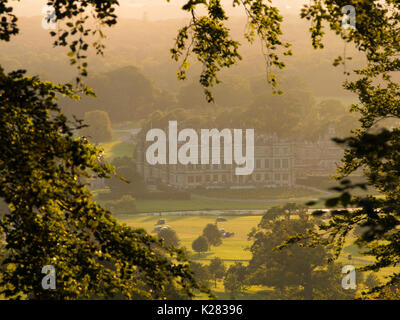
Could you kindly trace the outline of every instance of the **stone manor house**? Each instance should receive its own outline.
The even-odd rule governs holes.
[[[329,128],[327,134],[314,142],[285,141],[280,139],[275,135],[256,135],[254,149],[255,160],[253,174],[245,176],[235,175],[235,164],[227,165],[221,161],[219,165],[211,164],[207,165],[201,164],[151,165],[147,163],[145,154],[148,144],[140,133],[136,142],[136,162],[137,170],[148,184],[164,183],[182,189],[194,188],[199,186],[211,188],[216,187],[228,187],[232,188],[294,186],[297,178],[311,174],[330,174],[335,172],[336,166],[343,154],[343,150],[330,139],[335,136],[334,128]],[[224,154],[221,149],[221,156]]]

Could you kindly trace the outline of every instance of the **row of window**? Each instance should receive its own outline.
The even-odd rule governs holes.
[[[287,169],[289,168],[289,159],[274,159],[273,162],[274,166],[272,167],[276,169],[282,169],[280,168]],[[256,159],[256,169],[265,168],[271,168],[272,160],[268,159]]]
[[[289,169],[289,159],[256,159],[255,166],[256,169],[260,169],[264,168],[269,169]],[[199,164],[193,165],[195,164],[181,165],[173,165],[176,170],[179,168],[179,170],[185,170],[185,168],[189,170],[195,170],[193,169],[202,170],[200,169],[206,170],[210,170],[223,169],[227,170],[233,167],[233,165],[223,164]],[[272,166],[273,163],[273,168]]]
[[[249,176],[230,176],[225,174],[203,175],[205,176],[199,175],[192,175],[188,176],[187,181],[189,183],[199,183],[224,182],[222,183],[231,182],[235,182],[244,183],[248,182],[253,181],[253,182],[272,181],[272,175],[268,173],[264,174],[253,174]],[[289,174],[285,173],[281,174],[276,172],[273,176],[275,181],[289,181]]]

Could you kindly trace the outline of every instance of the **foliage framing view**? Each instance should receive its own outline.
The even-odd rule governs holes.
[[[25,76],[20,70],[6,75],[0,72],[1,126],[1,196],[10,205],[10,212],[2,217],[1,230],[5,235],[8,256],[3,262],[2,290],[9,297],[23,294],[38,298],[52,298],[39,289],[40,268],[48,263],[55,266],[63,285],[58,291],[58,298],[70,298],[113,295],[119,293],[129,297],[159,298],[165,296],[165,285],[175,285],[178,291],[190,297],[198,286],[193,279],[182,251],[171,247],[167,248],[143,232],[118,225],[109,213],[92,202],[83,182],[85,177],[107,175],[112,170],[99,159],[99,151],[83,140],[73,139],[73,130],[81,124],[69,124],[56,105],[56,93],[76,97],[71,84],[58,86]],[[350,195],[351,190],[366,185],[353,185],[344,181],[339,190],[344,192],[341,197],[328,201],[328,205],[356,206],[363,209],[334,211],[330,224],[321,228],[330,236],[321,243],[335,242],[339,253],[345,236],[358,225],[367,228],[357,239],[357,243],[369,248],[369,254],[377,258],[376,263],[363,269],[375,270],[397,264],[399,260],[397,227],[399,223],[399,130],[395,128],[376,133],[371,130],[383,119],[399,116],[399,86],[393,79],[393,73],[399,69],[399,2],[394,0],[378,1],[365,0],[349,1],[313,0],[302,9],[301,16],[313,22],[310,29],[313,47],[322,49],[323,21],[344,40],[353,43],[367,58],[366,68],[353,72],[359,79],[345,82],[345,88],[358,94],[360,103],[351,108],[361,113],[361,128],[350,138],[341,141],[348,149],[338,178],[343,178],[359,168],[363,169],[369,183],[386,196],[382,198],[371,197],[360,199]],[[179,30],[175,46],[171,51],[174,60],[182,59],[178,79],[185,79],[189,55],[194,54],[204,67],[200,80],[208,101],[214,100],[209,88],[219,81],[217,75],[221,68],[229,67],[240,60],[239,43],[231,38],[225,23],[228,19],[219,0],[190,1],[182,8],[193,17],[188,25]],[[99,55],[104,51],[102,26],[113,26],[118,20],[114,13],[117,1],[55,1],[48,1],[55,9],[58,22],[57,32],[52,32],[56,46],[69,46],[70,63],[78,65],[80,90],[89,95],[93,93],[81,83],[81,76],[86,76],[88,39],[98,37],[92,44]],[[270,1],[256,0],[234,1],[233,5],[243,7],[248,17],[248,30],[245,36],[251,43],[257,35],[264,43],[267,67],[285,67],[279,55],[290,55],[289,44],[280,41],[282,17]],[[0,39],[7,42],[18,33],[17,18],[6,0],[0,4]],[[357,30],[342,30],[342,6],[354,4],[357,14]],[[199,17],[196,13],[196,9],[204,5],[209,14]],[[268,80],[276,86],[276,80],[273,74],[268,73]],[[93,29],[87,22],[89,16],[96,22]],[[313,240],[321,241],[318,234],[310,231]],[[398,282],[400,274],[394,274],[390,283]],[[344,63],[347,57],[339,57],[335,63]],[[167,259],[163,253],[172,257]]]

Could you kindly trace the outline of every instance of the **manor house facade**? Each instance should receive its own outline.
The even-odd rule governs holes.
[[[136,147],[136,160],[137,170],[148,184],[164,183],[178,188],[185,189],[199,187],[229,187],[233,188],[238,187],[261,187],[292,186],[295,184],[294,167],[294,157],[295,155],[293,143],[281,140],[275,135],[255,135],[254,156],[254,169],[251,175],[235,175],[236,164],[224,164],[222,158],[219,164],[193,164],[183,165],[181,164],[151,165],[147,163],[145,154],[148,144],[141,135],[139,138]]]
[[[344,150],[336,143],[331,139],[337,136],[334,126],[329,126],[326,133],[313,142],[307,141],[298,141],[294,144],[295,162],[294,169],[296,178],[304,177],[308,175],[318,175],[335,174],[338,165],[344,154]]]

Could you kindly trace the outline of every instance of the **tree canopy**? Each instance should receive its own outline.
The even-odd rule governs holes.
[[[5,254],[1,262],[3,271],[0,281],[0,293],[9,298],[60,299],[106,298],[115,297],[152,299],[167,298],[171,291],[190,298],[196,289],[201,289],[194,279],[184,252],[174,247],[166,247],[154,237],[147,234],[144,230],[131,228],[120,224],[105,210],[93,201],[85,183],[85,179],[109,177],[114,169],[101,160],[101,150],[89,144],[86,139],[76,138],[75,131],[83,126],[80,121],[70,122],[61,112],[57,104],[57,96],[66,96],[75,99],[79,97],[71,84],[59,85],[41,81],[36,77],[28,77],[20,70],[5,74],[0,67],[0,148],[2,152],[0,159],[0,197],[4,199],[10,210],[1,217],[0,232],[5,238]],[[56,45],[70,45],[72,63],[74,58],[83,59],[82,52],[88,48],[82,39],[89,34],[84,16],[86,7],[91,7],[93,16],[100,23],[111,25],[115,23],[114,6],[118,1],[50,1],[55,7],[59,21],[77,18],[74,24],[67,22],[66,26],[70,31],[59,32]],[[7,1],[0,3],[0,40],[8,41],[18,32],[17,19]],[[47,265],[53,266],[57,273],[55,290],[44,290],[41,285],[42,268]],[[85,75],[85,62],[80,61],[79,68],[81,77]],[[66,41],[78,33],[82,41]],[[94,95],[91,90],[82,86],[81,91],[89,95]],[[97,28],[91,33],[96,34],[100,32]],[[96,49],[101,51],[101,46],[95,45]]]
[[[248,266],[249,282],[253,284],[270,286],[278,290],[277,298],[298,299],[344,299],[352,297],[351,293],[345,292],[341,286],[341,274],[339,266],[332,264],[328,266],[327,261],[331,254],[325,247],[321,245],[311,248],[303,246],[304,242],[290,245],[284,250],[277,250],[280,244],[291,236],[304,232],[308,229],[315,229],[318,225],[318,221],[307,214],[307,209],[301,206],[295,205],[284,207],[275,207],[266,212],[257,228],[249,234],[249,238],[252,242],[250,249],[252,256]]]
[[[209,244],[213,246],[218,246],[222,244],[222,235],[220,231],[217,226],[218,225],[212,224],[207,224],[203,230],[203,236],[207,238]]]

